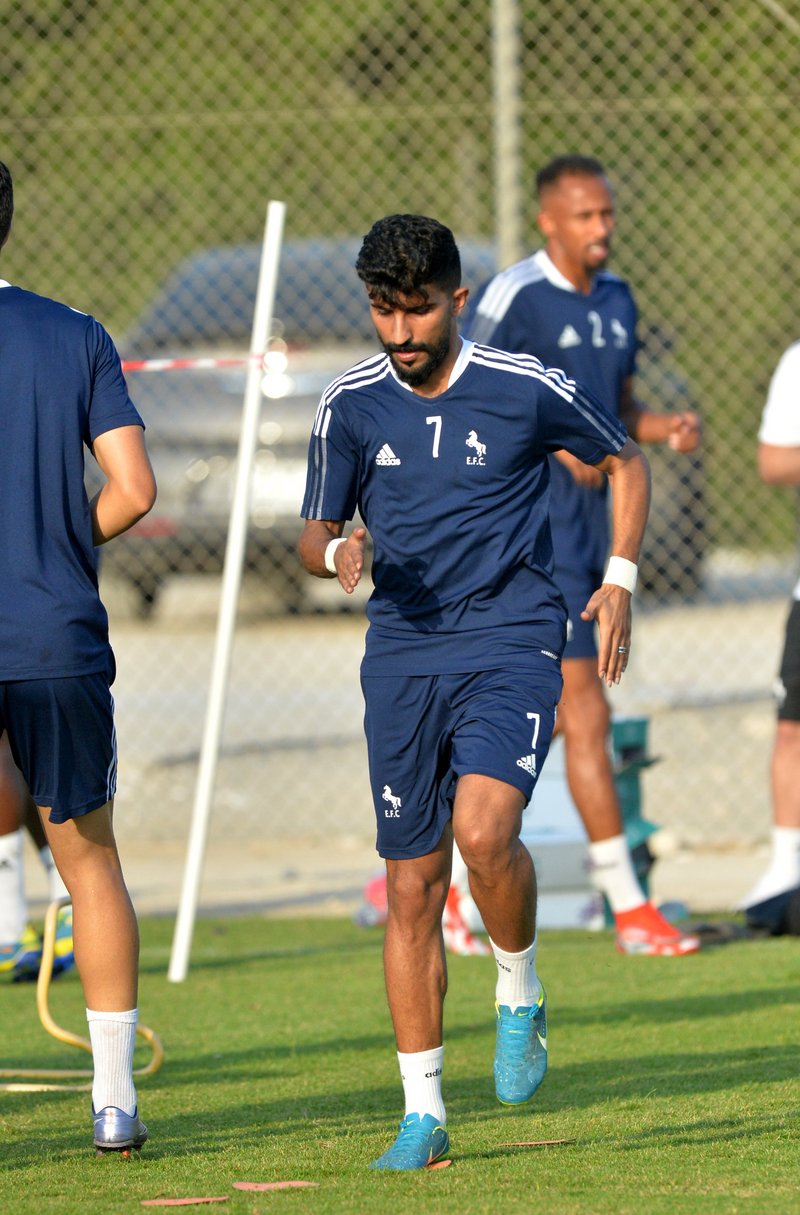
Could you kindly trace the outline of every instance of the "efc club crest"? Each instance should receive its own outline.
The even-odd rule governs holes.
[[[486,445],[479,440],[475,430],[471,430],[466,440],[466,445],[475,451],[475,456],[467,456],[466,461],[467,465],[485,465]]]

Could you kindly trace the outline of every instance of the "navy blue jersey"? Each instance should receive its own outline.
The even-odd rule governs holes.
[[[585,390],[558,370],[546,370],[539,360],[464,342],[448,388],[433,399],[414,393],[397,379],[385,354],[365,360],[337,379],[322,396],[310,444],[308,478],[302,513],[306,519],[347,520],[359,510],[373,540],[373,591],[367,610],[370,622],[364,670],[412,674],[459,673],[524,662],[527,655],[561,655],[565,632],[565,606],[552,578],[552,545],[548,519],[549,487],[547,453],[564,447],[592,465],[620,450],[626,439],[625,429]]]
[[[128,394],[117,353],[108,334],[96,320],[49,299],[0,283],[0,597],[0,677],[1,681],[57,677],[111,670],[106,614],[99,598],[89,505],[84,485],[84,447],[105,431],[132,424],[144,425]]]
[[[614,416],[619,416],[622,383],[635,373],[637,310],[628,283],[605,270],[595,276],[590,294],[578,293],[542,250],[496,275],[478,290],[469,312],[464,331],[469,338],[513,352],[533,354],[547,366],[559,366],[589,389]],[[557,567],[600,569],[604,563],[609,541],[606,487],[598,491],[578,486],[566,468],[551,458],[553,535]]]

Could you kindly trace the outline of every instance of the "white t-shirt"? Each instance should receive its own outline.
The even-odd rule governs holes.
[[[758,435],[759,441],[777,447],[791,447],[800,446],[800,340],[785,350],[776,368],[771,381]],[[793,598],[800,600],[800,580],[793,589]]]
[[[774,446],[800,446],[800,340],[785,350],[776,368],[771,381],[758,435],[759,441]]]

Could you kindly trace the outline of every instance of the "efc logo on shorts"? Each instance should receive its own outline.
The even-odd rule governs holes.
[[[384,816],[388,818],[399,818],[402,804],[401,798],[393,794],[389,784],[384,786],[381,799],[389,804],[384,811]]]
[[[485,465],[486,445],[479,440],[475,430],[471,430],[466,440],[466,446],[473,449],[476,453],[474,456],[467,456],[466,461],[467,465]]]

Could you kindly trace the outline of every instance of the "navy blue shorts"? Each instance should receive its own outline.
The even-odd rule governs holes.
[[[111,800],[116,790],[117,754],[112,697],[106,673],[83,676],[6,682],[0,683],[0,734],[7,733],[14,760],[26,780],[31,795],[38,806],[50,808],[49,822],[60,823],[95,810]]]
[[[536,669],[500,669],[477,674],[442,674],[427,676],[363,675],[361,679],[366,708],[365,719],[370,778],[377,821],[377,849],[381,857],[395,859],[425,856],[436,847],[452,814],[457,778],[467,774],[485,775],[515,786],[529,800],[550,745],[562,683],[559,662],[543,657]]]
[[[566,602],[568,614],[567,640],[562,659],[596,658],[598,653],[595,621],[583,621],[580,615],[591,597],[601,584],[605,570],[598,571],[590,569],[580,570],[557,567],[554,574],[554,579]]]

